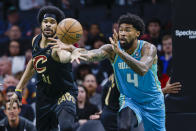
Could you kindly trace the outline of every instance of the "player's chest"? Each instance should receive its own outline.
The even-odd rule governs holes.
[[[45,50],[43,51],[34,52],[33,55],[33,60],[32,58],[33,62],[33,66],[35,70],[39,73],[42,73],[46,71],[48,67],[48,66],[50,63],[50,57],[51,51],[49,50]]]

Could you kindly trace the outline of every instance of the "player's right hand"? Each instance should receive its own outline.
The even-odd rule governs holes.
[[[66,44],[61,42],[59,39],[49,38],[47,39],[51,41],[51,42],[47,44],[53,46],[50,48],[54,49],[52,48],[57,48],[62,50],[66,50],[71,52],[72,50],[71,45]]]
[[[16,93],[14,92],[12,96],[8,99],[10,99],[10,107],[12,108],[13,107],[13,103],[18,100],[18,97]]]

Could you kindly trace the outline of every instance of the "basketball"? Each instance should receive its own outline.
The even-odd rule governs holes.
[[[80,22],[75,19],[71,18],[67,18],[65,19],[64,19],[58,24],[57,29],[57,33],[56,31],[57,36],[63,43],[70,44],[74,44],[79,41],[83,33],[83,30],[81,25]]]

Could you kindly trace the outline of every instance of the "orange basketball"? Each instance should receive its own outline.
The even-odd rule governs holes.
[[[64,43],[70,44],[74,44],[79,41],[83,33],[83,30],[81,25],[80,22],[72,18],[68,18],[64,19],[59,23],[57,27],[57,31],[56,33],[58,38]]]

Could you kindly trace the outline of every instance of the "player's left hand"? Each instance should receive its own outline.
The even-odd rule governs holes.
[[[118,43],[118,34],[114,28],[114,31],[113,38],[111,37],[109,37],[109,39],[112,45],[112,47],[115,53],[119,53],[120,51],[120,49]]]
[[[51,48],[51,49],[55,48],[63,50],[66,50],[70,52],[72,51],[71,45],[69,45],[60,41],[59,39],[49,38],[48,39],[48,40],[52,41],[48,43],[48,45],[52,45]]]

